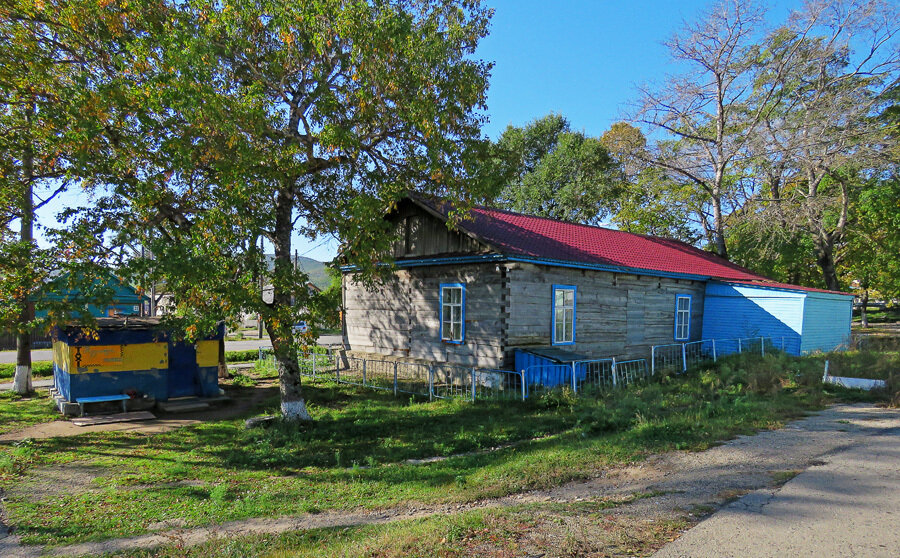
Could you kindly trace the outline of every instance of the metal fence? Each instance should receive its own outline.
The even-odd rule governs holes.
[[[765,355],[766,351],[785,350],[785,338],[759,337],[723,339],[711,339],[685,343],[657,345],[651,346],[651,374],[671,372],[685,372],[690,367],[707,362],[714,362],[723,356],[731,354],[741,354],[745,353]]]
[[[486,369],[443,363],[428,364],[357,357],[322,349],[314,352],[302,352],[298,354],[298,364],[301,375],[316,381],[327,381],[402,394],[417,395],[431,399],[454,399],[502,401],[521,401],[547,393],[555,389],[569,389],[578,394],[623,386],[648,377],[650,373],[645,359],[618,362],[614,359],[601,359],[554,365],[533,366],[521,371]],[[259,349],[259,359],[275,367],[274,355],[271,349]]]

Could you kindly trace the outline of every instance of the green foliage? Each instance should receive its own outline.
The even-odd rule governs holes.
[[[32,373],[34,376],[45,377],[53,376],[53,364],[49,361],[34,361],[32,364]],[[0,366],[0,379],[10,378],[14,377],[16,364],[12,363],[2,363]]]
[[[225,360],[229,363],[257,361],[259,354],[259,350],[243,350],[241,351],[225,351]]]
[[[496,195],[496,203],[503,208],[525,213],[580,223],[597,224],[616,210],[619,194],[619,182],[614,180],[615,165],[608,152],[599,140],[571,130],[569,122],[561,115],[551,114],[521,127],[508,126],[494,146],[494,163],[499,170],[503,187]]]

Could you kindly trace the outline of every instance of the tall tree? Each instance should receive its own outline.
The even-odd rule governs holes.
[[[764,11],[755,3],[748,0],[722,0],[711,7],[697,22],[685,24],[682,30],[666,43],[673,59],[686,73],[669,77],[658,88],[640,87],[641,97],[632,121],[649,126],[653,134],[662,133],[664,138],[648,154],[646,161],[671,175],[675,180],[692,184],[702,202],[696,217],[709,244],[722,257],[728,257],[725,233],[729,199],[735,194],[738,181],[732,170],[735,160],[742,152],[745,135],[756,125],[760,114],[747,115],[744,104],[753,81],[752,54],[761,31]]]
[[[616,122],[601,136],[600,141],[613,159],[619,186],[618,208],[612,220],[620,230],[637,233],[678,239],[692,244],[697,243],[700,239],[691,217],[699,212],[702,202],[697,200],[694,188],[646,162],[649,158],[646,138],[639,129],[625,122]]]
[[[763,124],[752,131],[748,149],[762,183],[761,200],[765,209],[759,215],[762,223],[799,230],[810,238],[825,288],[837,290],[840,286],[836,259],[851,222],[851,205],[867,175],[886,167],[891,144],[897,141],[878,114],[891,102],[887,94],[900,83],[900,14],[895,4],[874,0],[824,0],[807,3],[803,9],[794,13],[789,24],[772,32],[759,58],[760,74],[756,85],[759,91],[750,103],[764,114]]]
[[[572,130],[568,120],[561,115],[551,114],[520,127],[508,126],[494,146],[493,163],[498,170],[502,187],[494,201],[497,205],[516,211],[575,222],[595,224],[609,216],[615,209],[619,185],[614,178],[615,165],[608,152],[598,139]]]
[[[41,249],[35,241],[36,213],[67,188],[96,131],[96,96],[105,80],[101,68],[103,60],[114,58],[122,36],[126,34],[124,12],[105,3],[88,0],[66,1],[17,0],[0,2],[0,131],[0,327],[17,333],[17,357],[14,389],[21,394],[31,390],[31,333],[49,322],[36,319],[36,305],[58,318],[65,307],[43,296],[52,277],[59,288],[85,280],[89,286],[93,283],[85,274],[88,268],[83,265],[97,254],[90,248],[93,238],[79,238],[77,250],[62,245]],[[72,272],[80,266],[80,272],[63,276],[64,271]]]
[[[331,233],[346,240],[341,256],[363,274],[372,273],[387,256],[390,239],[380,218],[392,202],[412,187],[452,197],[464,204],[473,197],[465,178],[482,146],[479,135],[489,66],[473,57],[476,44],[486,33],[490,13],[476,3],[445,0],[328,0],[309,2],[278,0],[170,3],[172,28],[135,60],[134,106],[120,108],[106,130],[109,196],[93,211],[82,216],[82,222],[104,222],[118,230],[118,242],[140,241],[156,256],[141,262],[140,274],[149,281],[163,280],[176,297],[177,317],[193,335],[217,319],[248,311],[262,315],[278,361],[282,416],[289,420],[309,419],[301,389],[297,349],[291,326],[307,315],[306,275],[292,264],[292,238],[295,232],[312,239]],[[274,268],[268,266],[258,239],[274,247]],[[259,279],[272,286],[272,299],[261,296]]]

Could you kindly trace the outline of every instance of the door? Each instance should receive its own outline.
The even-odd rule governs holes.
[[[178,343],[169,343],[168,398],[173,398],[199,395],[196,384],[197,369],[196,348],[193,344]]]

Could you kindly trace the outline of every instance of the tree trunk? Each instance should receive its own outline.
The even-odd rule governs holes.
[[[274,320],[267,320],[266,325],[273,347],[278,365],[280,388],[282,418],[287,421],[305,421],[312,420],[309,414],[302,394],[300,370],[293,335],[292,324],[280,319],[273,325]],[[274,252],[273,299],[271,307],[277,316],[279,309],[290,307],[292,290],[283,279],[292,276],[291,239],[292,227],[293,189],[287,186],[278,192],[275,207],[275,228],[273,236]]]
[[[720,194],[717,192],[712,195],[712,202],[714,214],[714,232],[716,249],[716,253],[724,259],[728,259],[728,255],[724,230],[724,220],[722,212]]]
[[[17,354],[13,388],[16,393],[23,395],[33,392],[32,377],[31,342],[30,329],[35,316],[34,302],[30,300],[30,288],[26,289],[20,302],[21,310],[17,340]],[[23,245],[27,245],[30,253],[33,242],[33,221],[34,217],[33,186],[33,167],[34,155],[30,143],[26,143],[23,155],[23,190],[21,203],[20,240]],[[26,123],[30,120],[30,111],[26,116]]]
[[[862,289],[861,310],[860,314],[861,318],[861,328],[868,328],[867,309],[867,305],[869,298],[869,282],[867,277],[864,277],[861,284]]]
[[[840,287],[835,267],[833,252],[833,242],[829,239],[823,239],[817,236],[814,240],[815,253],[817,263],[821,269],[826,289],[836,291],[840,290]]]

